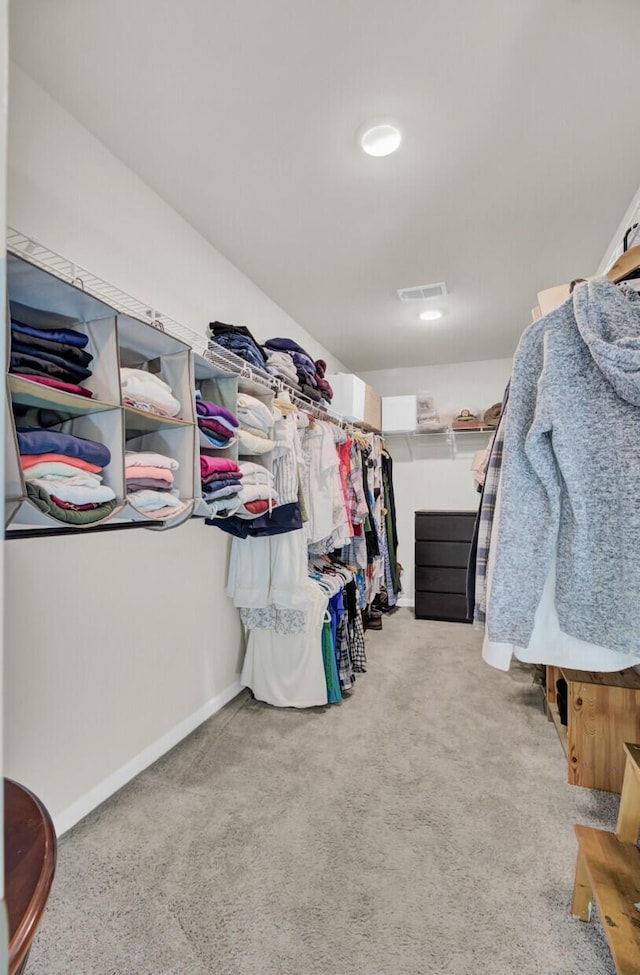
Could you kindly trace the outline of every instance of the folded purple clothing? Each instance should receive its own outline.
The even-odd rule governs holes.
[[[300,356],[294,356],[292,359],[294,367],[298,371],[302,371],[315,376],[317,372],[315,365]]]
[[[233,477],[229,477],[224,481],[202,481],[202,487],[207,495],[217,494],[220,491],[227,491],[232,488],[235,489],[236,494],[239,494],[242,488],[242,484]]]
[[[218,416],[224,417],[233,427],[238,427],[239,423],[234,414],[229,410],[223,406],[212,402],[199,399],[196,399],[196,411],[198,416],[214,418]]]
[[[203,478],[203,483],[208,483],[219,480],[241,480],[243,476],[242,472],[240,471],[236,473],[222,470],[224,471],[217,471]]]
[[[327,392],[332,399],[334,394],[331,386],[327,380],[320,376],[316,376],[317,387],[322,391]]]
[[[293,353],[299,353],[309,358],[307,351],[294,341],[288,338],[276,337],[270,339],[264,344],[266,348],[281,351],[285,351]]]
[[[168,481],[157,478],[127,478],[126,483],[126,489],[127,493],[136,493],[136,492],[149,489],[159,491],[170,491],[172,486]]]
[[[315,375],[316,373],[316,366],[314,361],[305,353],[292,352],[291,355],[293,361],[297,368],[302,368],[310,372]]]
[[[211,475],[201,478],[203,487],[211,484],[232,482],[240,485],[242,475],[235,474],[227,471],[228,472],[215,472],[218,473],[225,473],[227,477],[221,478],[215,475]]]
[[[303,370],[298,369],[298,381],[303,384],[306,383],[311,386],[315,388],[318,384],[317,377],[315,373],[311,374],[310,372]]]
[[[224,480],[202,482],[204,494],[208,497],[219,496],[223,493],[227,494],[232,493],[239,493],[242,487],[240,481],[232,478]]]
[[[206,431],[210,431],[226,439],[233,437],[235,433],[235,429],[233,430],[219,422],[216,419],[207,417],[198,417],[198,423],[201,428]]]

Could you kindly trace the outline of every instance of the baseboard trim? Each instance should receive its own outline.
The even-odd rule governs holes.
[[[414,608],[415,603],[414,602],[414,598],[410,597],[404,597],[400,596],[397,601],[397,606],[405,608]]]
[[[242,686],[239,679],[167,732],[60,813],[53,817],[56,833],[60,837],[107,799],[169,751],[205,721],[221,709],[241,692]]]

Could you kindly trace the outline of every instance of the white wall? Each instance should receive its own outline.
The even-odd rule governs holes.
[[[229,537],[197,520],[167,533],[135,532],[7,542],[7,570],[5,686],[6,773],[34,790],[50,808],[59,829],[68,827],[237,692],[242,640],[238,616],[223,592]],[[211,319],[248,325],[260,342],[274,335],[289,335],[336,370],[345,368],[183,220],[18,68],[12,65],[10,95],[8,224],[202,334]]]
[[[459,437],[456,443],[457,456],[452,458],[450,447],[439,438],[432,438],[413,448],[418,459],[409,460],[408,446],[399,441],[389,440],[390,449],[394,459],[394,475],[399,541],[398,557],[404,568],[403,581],[403,604],[413,604],[414,590],[414,514],[416,510],[476,510],[479,500],[470,466],[474,453],[487,442],[488,437],[467,434],[465,438]],[[511,371],[511,358],[368,372],[359,374],[383,396],[409,395],[422,391],[434,395],[437,409],[443,413],[458,412],[465,407],[475,411],[479,407],[485,409],[501,399]]]

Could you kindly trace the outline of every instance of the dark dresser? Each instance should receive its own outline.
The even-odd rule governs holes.
[[[421,619],[430,619],[457,622],[473,622],[467,613],[466,584],[466,570],[476,515],[476,511],[417,511],[415,518],[415,617]]]

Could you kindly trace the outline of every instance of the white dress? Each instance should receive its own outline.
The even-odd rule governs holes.
[[[260,609],[273,605],[281,609],[306,609],[307,550],[303,530],[299,530],[273,536],[234,538],[232,543],[227,586],[227,593],[237,608]]]
[[[328,701],[322,649],[322,628],[328,600],[316,582],[306,578],[307,598],[307,617],[304,629],[301,633],[283,634],[262,628],[250,630],[241,678],[242,684],[252,690],[256,698],[274,706],[303,708],[326,705]]]

